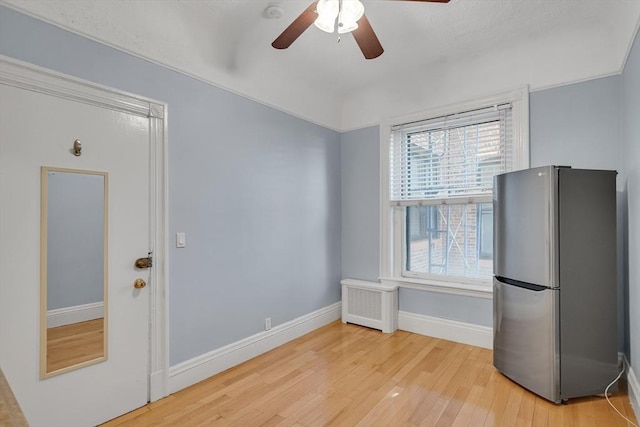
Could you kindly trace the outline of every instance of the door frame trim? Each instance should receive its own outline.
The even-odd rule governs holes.
[[[122,91],[2,55],[0,55],[0,83],[7,85],[95,106],[148,118],[150,127],[150,150],[149,154],[150,168],[150,238],[149,247],[153,252],[154,262],[151,268],[150,305],[150,317],[148,391],[148,400],[153,402],[168,395],[169,342],[168,337],[168,163],[168,143],[167,104],[159,101]]]

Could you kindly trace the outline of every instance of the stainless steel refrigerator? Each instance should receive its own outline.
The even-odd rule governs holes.
[[[574,169],[569,167],[547,166],[497,175],[494,180],[494,327],[493,355],[494,365],[501,373],[538,395],[557,403],[570,398],[601,394],[618,373],[617,343],[616,229],[616,171]]]

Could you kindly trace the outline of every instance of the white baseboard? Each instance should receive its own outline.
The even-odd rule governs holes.
[[[398,329],[419,334],[448,340],[485,348],[492,349],[493,341],[493,333],[492,328],[473,324],[429,316],[411,313],[403,311],[399,311],[398,318]]]
[[[283,324],[273,327],[271,330],[259,333],[176,365],[169,368],[169,392],[173,393],[203,380],[288,342],[303,335],[341,318],[341,302],[333,304]]]
[[[628,396],[637,419],[640,419],[640,383],[633,369],[630,365],[628,361],[625,356],[624,360],[625,360],[626,369],[627,374],[626,374],[628,389]]]
[[[47,311],[47,328],[61,326],[96,319],[104,317],[104,306],[103,302],[98,302],[51,310]]]

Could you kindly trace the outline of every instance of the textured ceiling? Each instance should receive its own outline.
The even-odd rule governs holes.
[[[367,15],[386,52],[379,58],[368,61],[364,59],[351,35],[347,33],[338,44],[335,37],[312,26],[287,50],[276,50],[269,45],[287,25],[310,4],[312,0],[278,0],[285,12],[281,19],[265,19],[262,12],[272,0],[1,0],[4,4],[63,27],[168,66],[261,102],[334,129],[343,130],[377,123],[381,118],[425,108],[436,102],[449,102],[524,85],[535,89],[620,72],[636,31],[640,15],[640,0],[452,0],[447,4],[384,0],[363,0]]]

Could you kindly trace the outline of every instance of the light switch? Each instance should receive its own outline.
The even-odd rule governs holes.
[[[176,247],[178,248],[182,248],[186,247],[186,233],[182,232],[178,232],[176,235]]]

